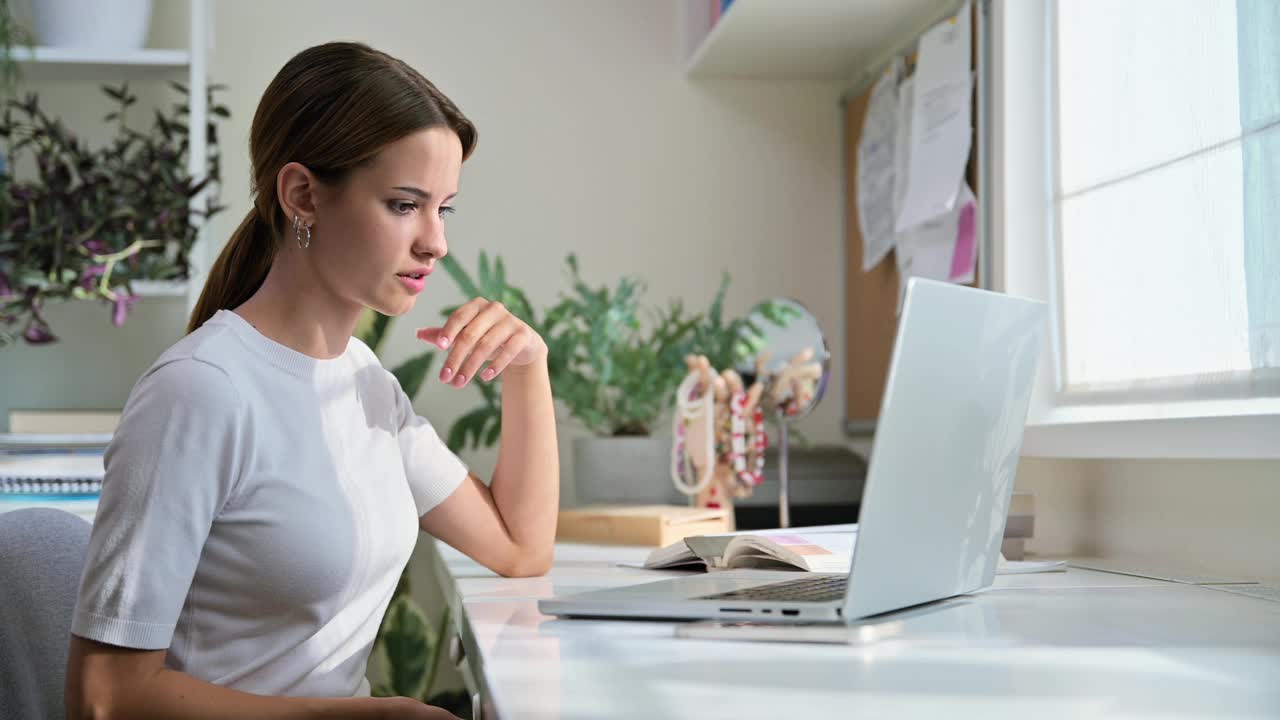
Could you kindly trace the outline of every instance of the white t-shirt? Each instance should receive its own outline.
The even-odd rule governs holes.
[[[71,632],[100,642],[140,649],[168,649],[166,666],[214,684],[265,695],[344,696],[368,694],[366,665],[379,624],[419,534],[418,518],[447,498],[464,480],[468,470],[413,407],[395,379],[365,344],[353,338],[341,357],[319,361],[266,338],[238,314],[224,310],[165,352],[134,386],[105,457],[106,474],[81,583]]]

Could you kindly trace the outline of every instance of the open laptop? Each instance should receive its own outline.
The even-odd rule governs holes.
[[[912,278],[907,289],[868,469],[850,573],[838,575],[754,570],[722,571],[542,600],[538,606],[543,613],[566,616],[753,620],[765,622],[846,622],[987,588],[994,578],[1047,317],[1045,304],[963,286]]]

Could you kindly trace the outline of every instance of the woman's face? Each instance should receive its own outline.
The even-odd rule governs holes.
[[[462,158],[461,140],[450,128],[433,128],[411,134],[385,147],[371,165],[355,169],[339,188],[320,188],[312,243],[306,251],[319,280],[343,298],[395,317],[411,310],[437,260],[447,253],[444,219],[457,192]]]

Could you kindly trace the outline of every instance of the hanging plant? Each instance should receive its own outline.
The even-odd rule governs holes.
[[[209,87],[210,118],[207,125],[208,175],[195,179],[186,171],[190,136],[186,86],[170,83],[183,98],[166,112],[156,109],[150,130],[141,133],[125,124],[126,111],[138,101],[126,86],[101,88],[116,106],[103,120],[117,124],[116,137],[101,148],[90,148],[58,119],[47,116],[35,94],[5,103],[0,120],[0,140],[6,143],[9,173],[0,174],[0,347],[21,338],[33,345],[57,340],[42,311],[49,300],[97,299],[109,305],[111,323],[121,326],[137,297],[132,283],[139,280],[187,280],[190,276],[190,255],[200,224],[221,210],[210,192],[202,208],[191,208],[192,198],[221,177],[216,121],[230,117],[227,107],[213,103],[213,93],[222,86]],[[12,172],[28,158],[34,163],[34,178],[19,178]]]

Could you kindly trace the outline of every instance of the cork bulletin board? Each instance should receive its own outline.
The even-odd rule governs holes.
[[[872,433],[878,417],[897,329],[899,277],[893,252],[868,272],[862,271],[863,243],[858,216],[857,151],[872,89],[868,87],[855,96],[848,97],[844,105],[845,239],[845,409],[846,431],[853,436]],[[977,158],[979,154],[977,86],[975,81],[973,108],[975,128],[966,173],[969,185],[979,197]],[[908,75],[913,71],[914,55],[904,57]],[[972,66],[977,68],[977,43],[973,42]],[[973,15],[975,37],[979,14],[975,11]],[[974,286],[980,286],[981,278],[975,273]]]

